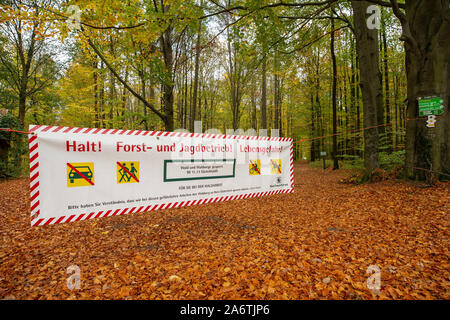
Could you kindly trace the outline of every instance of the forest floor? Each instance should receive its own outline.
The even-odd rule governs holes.
[[[440,183],[437,187],[423,188],[418,184],[396,181],[387,181],[356,186],[339,182],[350,172],[313,169],[304,164],[295,164],[295,193],[143,213],[41,227],[29,227],[28,179],[8,181],[0,184],[0,299],[450,299],[449,228],[450,198],[450,183]],[[372,274],[367,272],[369,266],[379,266],[382,291],[378,294],[367,288],[366,281]],[[70,291],[67,286],[68,266],[77,265],[81,273],[81,288]]]

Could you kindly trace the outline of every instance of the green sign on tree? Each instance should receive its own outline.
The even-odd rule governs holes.
[[[434,95],[436,96],[430,96],[420,97],[418,98],[419,108],[419,116],[439,115],[443,114],[444,110],[443,99],[439,96]]]

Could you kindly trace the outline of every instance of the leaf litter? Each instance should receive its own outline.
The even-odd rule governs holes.
[[[439,183],[436,187],[424,189],[409,183],[391,180],[356,186],[339,183],[349,173],[344,170],[333,172],[310,168],[303,164],[295,164],[295,193],[112,217],[43,227],[29,227],[29,185],[27,179],[6,181],[0,184],[0,299],[450,299],[450,270],[448,246],[450,201],[450,183]],[[366,283],[371,274],[366,271],[373,264],[380,268],[381,289],[378,294],[367,287]],[[80,289],[69,290],[67,268],[74,265],[80,268]]]

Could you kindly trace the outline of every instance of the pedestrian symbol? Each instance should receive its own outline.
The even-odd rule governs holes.
[[[89,186],[94,185],[94,162],[88,162],[86,163],[67,163],[67,186],[72,187]]]
[[[281,174],[281,159],[271,159],[271,174]]]
[[[117,182],[118,184],[129,183],[138,183],[139,181],[139,162],[135,161],[131,161],[133,162],[117,162]]]
[[[261,175],[261,164],[260,160],[250,160],[249,165],[249,175]]]

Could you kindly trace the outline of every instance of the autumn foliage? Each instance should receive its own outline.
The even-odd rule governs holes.
[[[0,183],[0,298],[15,299],[449,299],[449,256],[448,249],[450,193],[449,183],[441,183],[431,188],[424,188],[419,185],[391,180],[357,186],[338,182],[350,173],[325,171],[297,164],[295,169],[296,193],[121,216],[43,227],[29,227],[28,179]],[[378,265],[381,271],[381,291],[378,296],[366,287],[369,265]],[[67,286],[67,267],[77,264],[81,271],[81,289],[69,290]]]

